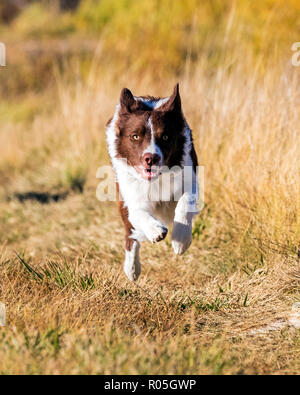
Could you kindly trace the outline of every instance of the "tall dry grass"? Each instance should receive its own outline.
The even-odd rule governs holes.
[[[261,73],[259,57],[256,64],[249,63],[242,53],[225,57],[221,65],[210,73],[210,64],[204,59],[191,71],[187,70],[180,79],[183,108],[194,134],[200,162],[205,168],[205,201],[219,216],[235,230],[237,239],[247,236],[263,243],[275,242],[288,248],[291,253],[297,251],[299,236],[299,140],[298,136],[299,108],[299,74],[297,69],[290,64],[270,65]],[[94,187],[96,170],[99,165],[109,163],[105,145],[105,124],[113,112],[122,87],[127,86],[137,94],[169,95],[175,80],[154,82],[150,71],[143,80],[137,80],[129,73],[121,77],[117,84],[99,74],[96,60],[87,79],[80,79],[79,74],[71,64],[68,80],[57,73],[56,112],[36,117],[28,132],[26,126],[7,123],[2,134],[1,155],[2,168],[13,171],[16,175],[15,180],[21,183],[34,171],[33,182],[49,188],[63,187],[77,178],[79,182],[87,183]],[[232,59],[240,56],[240,61],[232,68]],[[74,76],[70,83],[70,74]]]

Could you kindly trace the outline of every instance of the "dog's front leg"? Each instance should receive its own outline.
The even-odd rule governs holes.
[[[162,240],[166,237],[168,231],[167,227],[156,219],[148,208],[137,208],[129,207],[129,219],[133,226],[136,232],[141,235],[141,238],[146,238],[152,243],[158,242]]]
[[[172,245],[174,252],[178,255],[182,255],[189,247],[191,243],[192,239],[192,222],[193,218],[198,212],[194,196],[188,193],[184,193],[178,202],[175,210],[175,214],[173,226],[172,237]]]

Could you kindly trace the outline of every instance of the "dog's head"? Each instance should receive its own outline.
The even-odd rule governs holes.
[[[181,102],[178,83],[172,94],[169,98],[161,99],[134,97],[129,89],[123,89],[121,93],[118,120],[116,124],[116,145],[117,157],[126,159],[128,165],[133,167],[142,178],[150,181],[158,177],[162,166],[166,166],[170,168],[174,166],[180,166],[183,158],[185,138],[184,132],[185,122],[181,107]]]

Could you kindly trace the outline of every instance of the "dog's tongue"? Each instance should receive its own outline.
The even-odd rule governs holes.
[[[152,168],[148,168],[136,167],[136,170],[142,177],[143,178],[149,181],[150,181],[155,178],[160,174],[159,169]]]
[[[148,169],[143,169],[142,176],[148,180],[150,180],[158,175],[158,171],[150,168]]]

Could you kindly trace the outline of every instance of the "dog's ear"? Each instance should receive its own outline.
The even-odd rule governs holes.
[[[177,83],[174,88],[173,92],[169,99],[161,108],[161,110],[165,111],[169,111],[171,112],[175,111],[176,112],[181,113],[181,100],[179,90],[179,84]]]
[[[129,89],[125,88],[121,91],[120,102],[121,110],[124,112],[131,112],[132,109],[135,103],[135,99],[134,99],[133,95]]]

